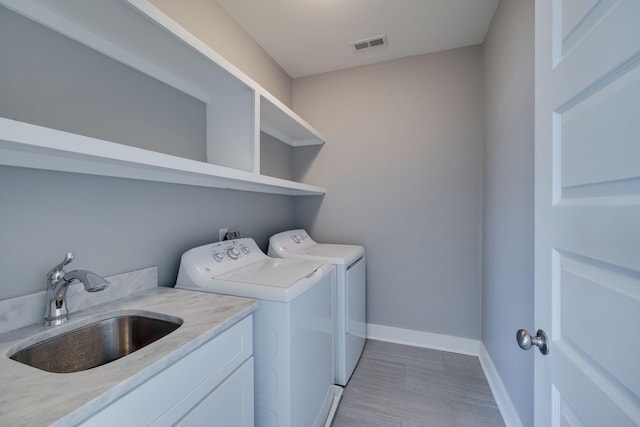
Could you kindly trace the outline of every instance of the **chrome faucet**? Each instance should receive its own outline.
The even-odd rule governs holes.
[[[82,282],[86,291],[91,292],[103,291],[110,283],[95,273],[85,270],[76,270],[66,273],[63,268],[74,260],[75,256],[73,252],[68,252],[61,263],[52,268],[47,274],[47,299],[44,320],[44,326],[60,325],[68,321],[68,313],[65,300],[68,287],[75,279]]]

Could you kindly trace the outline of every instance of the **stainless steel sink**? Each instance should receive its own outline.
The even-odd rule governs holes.
[[[124,315],[105,319],[64,333],[42,341],[20,350],[9,357],[19,362],[45,371],[57,373],[68,373],[82,371],[106,364],[125,356],[154,342],[174,331],[183,323],[178,317],[167,320],[139,315]]]

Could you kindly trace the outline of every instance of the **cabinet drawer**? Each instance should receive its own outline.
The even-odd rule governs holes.
[[[149,425],[166,412],[179,413],[181,408],[185,413],[194,406],[216,387],[238,367],[252,355],[252,315],[248,317],[187,355],[116,401],[87,420],[81,425],[90,426],[100,426],[109,425],[117,419],[120,425],[130,425],[134,426]]]

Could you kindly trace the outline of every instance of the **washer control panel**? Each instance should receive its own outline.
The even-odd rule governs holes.
[[[269,258],[260,249],[252,238],[243,238],[240,239],[218,242],[191,249],[183,254],[181,262],[185,267],[199,272],[208,278],[212,278],[257,262],[262,261]]]
[[[247,243],[246,239],[240,239],[238,240],[232,240],[215,243],[210,246],[210,253],[213,260],[220,263],[222,262],[235,261],[250,254],[257,249],[259,251],[252,239],[248,239],[252,241]]]

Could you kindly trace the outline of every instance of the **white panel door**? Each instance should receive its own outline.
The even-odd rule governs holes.
[[[535,354],[535,425],[539,427],[558,426],[640,426],[640,0],[537,0],[536,5],[536,116],[535,307],[536,327],[546,331],[550,342],[548,355]]]

